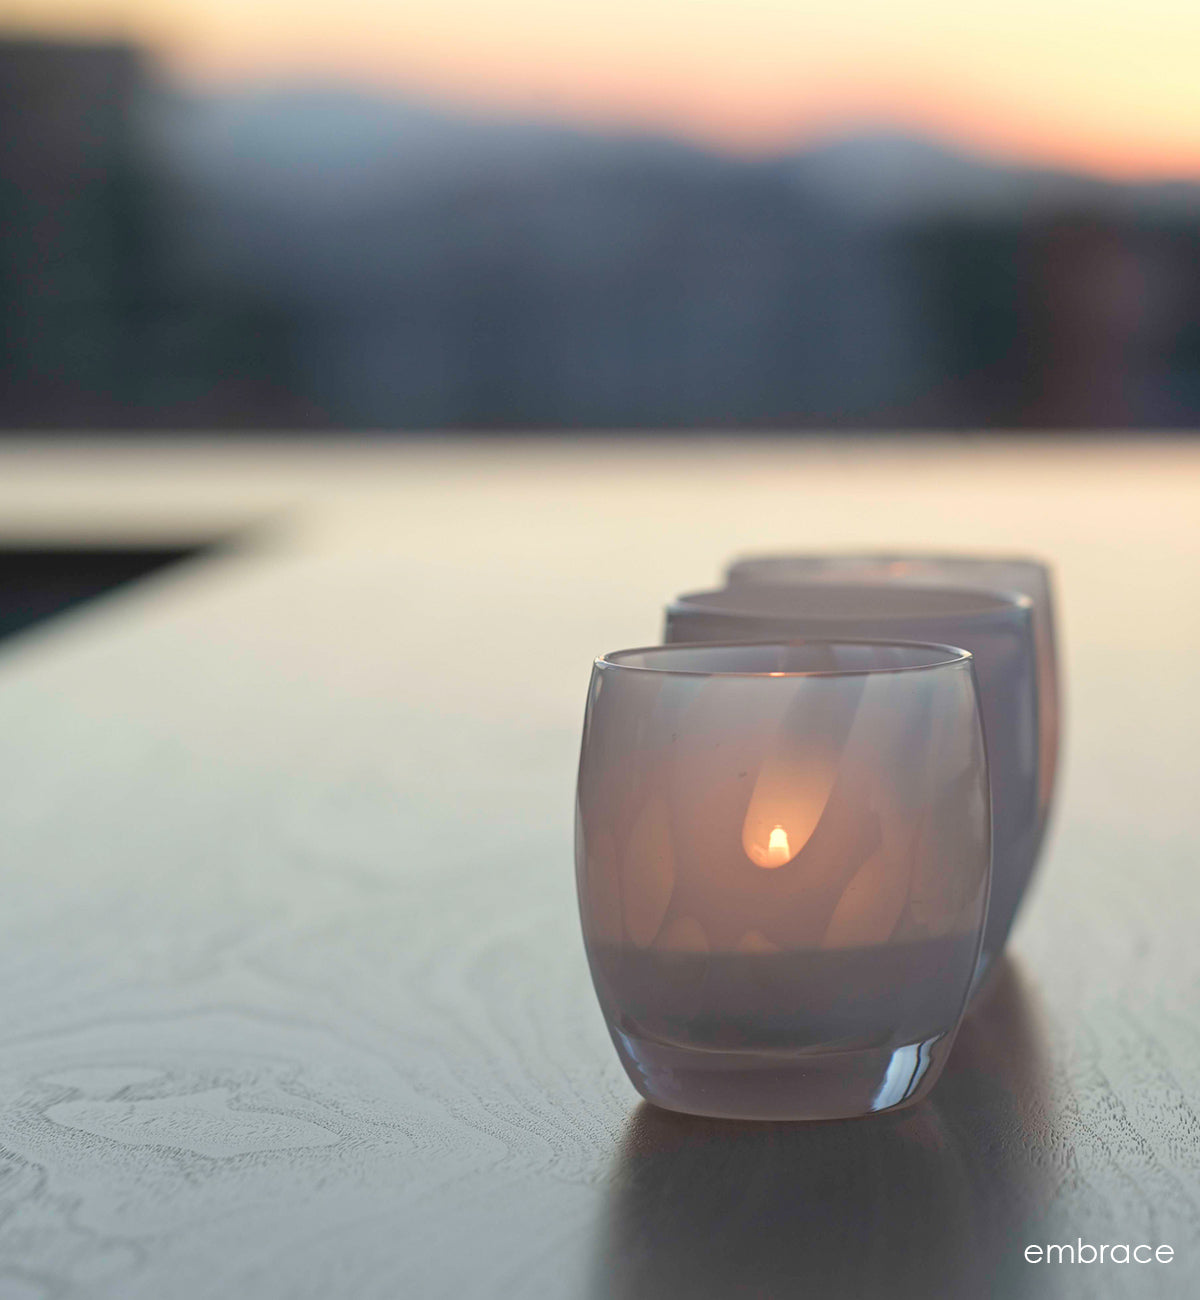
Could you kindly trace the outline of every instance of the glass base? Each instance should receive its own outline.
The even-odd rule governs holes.
[[[642,1039],[615,1029],[613,1035],[618,1054],[635,1088],[648,1101],[664,1109],[709,1117],[748,1120],[827,1120],[859,1117],[912,1105],[928,1093],[940,1074],[954,1037],[949,1034],[895,1047],[787,1053],[696,1049]]]

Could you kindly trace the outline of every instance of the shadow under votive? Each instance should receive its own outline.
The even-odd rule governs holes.
[[[944,1074],[928,1100],[909,1110],[858,1120],[805,1124],[735,1122],[678,1115],[642,1103],[630,1119],[618,1153],[592,1279],[592,1300],[661,1300],[665,1297],[834,1297],[1027,1296],[1041,1293],[1041,1277],[1022,1260],[1023,1244],[1034,1240],[1052,1191],[1053,1169],[1043,1155],[1050,1104],[1038,1018],[1014,964],[1006,958],[991,985],[964,1022]]]

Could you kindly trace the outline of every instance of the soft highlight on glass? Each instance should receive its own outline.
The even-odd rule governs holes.
[[[595,662],[585,719],[577,807],[577,876],[583,932],[598,998],[621,1062],[641,1095],[668,1109],[738,1119],[821,1119],[861,1115],[915,1102],[933,1086],[947,1056],[976,970],[989,891],[990,791],[972,656],[947,646],[815,641],[796,644],[680,645],[618,652]]]
[[[1006,941],[1036,861],[1040,838],[1038,704],[1036,661],[1032,625],[1032,603],[1024,595],[932,586],[815,583],[772,586],[746,583],[721,590],[682,595],[668,608],[665,637],[667,643],[809,638],[907,640],[959,645],[973,655],[989,759],[993,828],[993,874],[990,905],[977,979],[980,987]]]

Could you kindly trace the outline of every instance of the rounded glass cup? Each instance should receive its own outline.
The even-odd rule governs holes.
[[[976,982],[979,987],[1004,946],[1034,866],[1039,845],[1039,763],[1036,659],[1032,629],[1032,604],[1027,596],[934,586],[798,583],[781,586],[750,584],[681,596],[667,609],[666,642],[789,640],[799,638],[910,640],[961,646],[972,654],[977,675],[990,772],[993,835],[991,900]]]
[[[854,1117],[915,1103],[932,1088],[950,1051],[977,965],[989,890],[990,802],[977,682],[970,653],[948,646],[816,641],[786,644],[679,645],[621,651],[595,661],[588,698],[578,782],[576,862],[582,928],[595,989],[620,1060],[641,1096],[669,1110],[729,1118],[811,1120]]]
[[[1022,556],[988,556],[918,552],[847,552],[843,553],[786,553],[743,557],[729,566],[725,579],[729,586],[751,583],[774,585],[820,582],[935,584],[980,590],[1020,592],[1031,599],[1038,676],[1039,738],[1039,843],[1044,836],[1052,804],[1057,773],[1062,721],[1062,686],[1059,674],[1052,573],[1049,563]]]

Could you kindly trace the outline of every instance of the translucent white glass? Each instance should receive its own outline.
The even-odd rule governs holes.
[[[989,884],[989,789],[976,681],[969,653],[943,646],[813,642],[804,644],[667,646],[616,653],[596,662],[587,705],[578,785],[577,874],[583,931],[596,990],[620,1060],[643,1097],[670,1109],[727,1117],[817,1119],[859,1115],[915,1102],[932,1087],[948,1054],[977,966]]]
[[[728,586],[751,582],[770,585],[819,582],[935,584],[969,589],[1019,592],[1031,598],[1038,671],[1040,767],[1039,772],[1040,838],[1044,833],[1054,794],[1062,723],[1062,690],[1058,660],[1052,572],[1048,563],[1030,557],[947,554],[924,552],[848,552],[844,553],[789,553],[745,557],[730,565],[727,574]]]
[[[979,973],[980,983],[1003,948],[1036,860],[1040,837],[1038,699],[1031,601],[1024,595],[928,586],[815,583],[780,586],[747,584],[680,597],[667,610],[666,640],[695,642],[802,638],[868,638],[931,641],[960,646],[974,655],[989,762],[993,816],[993,882]]]

